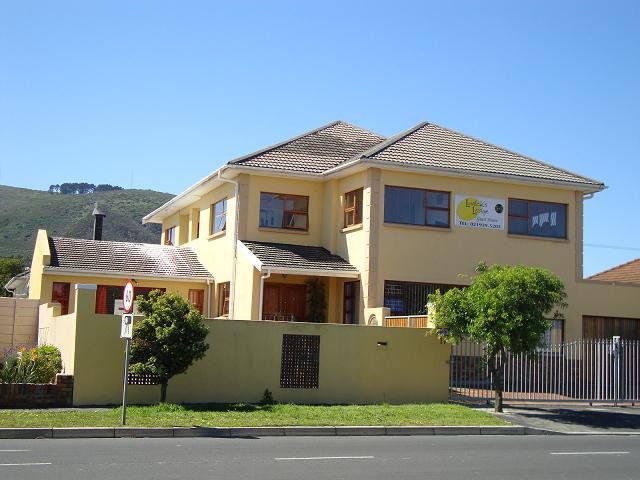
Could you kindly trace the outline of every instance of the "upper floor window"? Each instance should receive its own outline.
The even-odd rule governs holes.
[[[167,245],[171,245],[175,246],[176,244],[176,227],[174,226],[165,230],[165,235],[164,244]]]
[[[517,199],[509,199],[508,210],[508,233],[513,234],[558,238],[567,238],[566,234],[567,226],[567,205],[565,204],[536,201]]]
[[[227,202],[226,198],[219,201],[211,206],[211,224],[210,234],[214,234],[220,232],[226,231],[226,220]]]
[[[303,230],[308,230],[308,197],[293,195],[261,192],[260,197],[260,212],[259,227]]]
[[[450,192],[391,186],[385,186],[384,222],[447,228],[450,226]]]
[[[344,213],[344,227],[347,227],[363,223],[362,221],[363,187],[345,194]]]

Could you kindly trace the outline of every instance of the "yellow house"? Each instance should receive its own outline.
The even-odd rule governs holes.
[[[549,268],[564,280],[569,296],[564,321],[557,321],[549,334],[553,340],[580,338],[598,330],[591,326],[617,319],[628,319],[640,339],[640,286],[584,279],[582,265],[583,203],[605,188],[605,184],[431,123],[422,123],[390,139],[338,120],[278,144],[231,161],[145,217],[144,222],[163,224],[162,245],[191,249],[215,280],[212,315],[242,320],[256,319],[301,321],[312,317],[330,322],[372,325],[424,325],[424,312],[427,293],[467,283],[477,262],[538,265]],[[325,296],[324,309],[310,306],[310,299]]]

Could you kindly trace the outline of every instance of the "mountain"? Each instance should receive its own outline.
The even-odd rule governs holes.
[[[96,201],[105,215],[102,239],[138,242],[160,243],[161,225],[142,225],[141,220],[143,216],[152,211],[173,197],[171,194],[148,190],[130,189],[78,195],[67,195],[0,185],[0,257],[19,256],[30,262],[38,228],[45,229],[50,235],[83,238],[91,238],[93,226],[92,210]]]

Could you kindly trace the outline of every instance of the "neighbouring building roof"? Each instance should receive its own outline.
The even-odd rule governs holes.
[[[160,277],[183,279],[205,279],[213,277],[199,261],[195,252],[189,248],[150,244],[109,241],[102,241],[72,238],[54,237],[49,237],[49,243],[51,254],[51,262],[49,266],[45,266],[45,271],[81,271],[101,273],[110,272],[123,275],[134,274],[139,276]]]
[[[629,283],[640,284],[640,258],[628,262],[588,277],[589,280],[595,280],[609,282]]]
[[[360,154],[373,146],[382,142],[386,138],[367,130],[354,126],[342,121],[337,121],[268,148],[229,162],[230,165],[302,172],[307,173],[321,173],[344,162],[355,158]]]
[[[486,173],[495,175],[523,177],[548,181],[566,182],[604,187],[603,183],[542,162],[432,123],[425,122],[371,149],[363,154],[364,158],[397,164],[412,165],[436,169]]]
[[[333,254],[323,247],[251,241],[243,240],[242,242],[262,265],[262,270],[269,270],[277,273],[292,272],[326,273],[345,274],[349,276],[358,277],[358,271],[355,267],[341,257]]]

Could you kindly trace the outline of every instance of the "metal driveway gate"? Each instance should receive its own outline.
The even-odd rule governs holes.
[[[534,356],[507,354],[504,366],[503,387],[504,400],[539,402],[602,402],[606,403],[635,402],[640,401],[640,340],[625,340],[615,337],[611,339],[592,340],[586,339],[546,346],[538,349]],[[483,355],[484,346],[471,342],[463,342],[452,347],[450,363],[450,400],[460,402],[493,401],[492,378]]]

